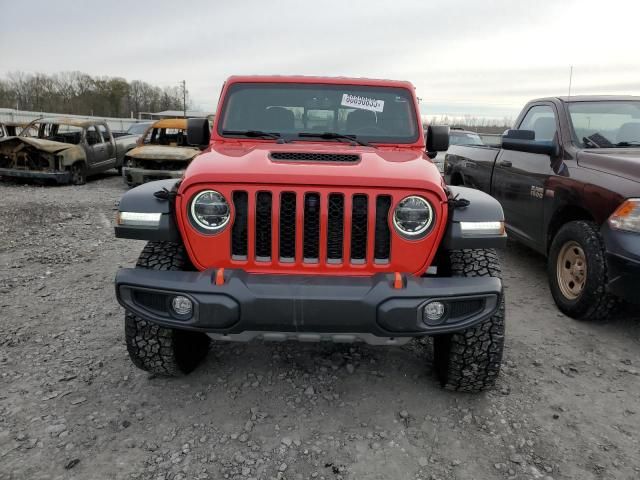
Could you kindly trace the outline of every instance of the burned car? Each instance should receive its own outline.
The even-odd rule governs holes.
[[[26,136],[34,136],[34,129],[24,129],[29,123],[21,122],[9,121],[7,122],[0,122],[0,138],[22,135],[23,134]]]
[[[126,152],[135,146],[135,138],[128,136],[115,139],[105,121],[68,118],[45,118],[36,120],[27,125],[22,131],[28,132],[32,130],[37,131],[37,136],[33,137],[24,135],[0,138],[0,176],[5,177],[53,180],[57,183],[71,183],[75,185],[84,184],[88,175],[99,173],[114,168],[120,168]]]
[[[200,148],[188,144],[186,135],[187,119],[163,119],[152,124],[147,131],[138,141],[139,146],[128,152],[124,161],[123,176],[127,185],[132,186],[143,184],[149,181],[176,178],[181,178],[185,170],[193,158],[201,152]]]

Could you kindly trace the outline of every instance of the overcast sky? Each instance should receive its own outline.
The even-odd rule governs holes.
[[[276,0],[218,1],[137,0],[100,2],[0,0],[0,76],[12,71],[55,73],[61,71],[78,70],[94,75],[120,76],[130,80],[138,79],[162,86],[175,85],[185,78],[194,107],[214,111],[222,83],[231,74],[294,74],[360,76],[411,80],[423,101],[423,115],[464,114],[498,117],[513,116],[528,99],[539,96],[567,94],[570,64],[574,66],[572,94],[640,94],[640,64],[639,47],[640,2],[636,0],[493,0],[456,0],[280,1]]]

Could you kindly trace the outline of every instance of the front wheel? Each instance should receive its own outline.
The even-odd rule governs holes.
[[[617,299],[606,291],[608,279],[604,245],[597,226],[594,222],[586,221],[573,221],[562,226],[552,241],[548,258],[548,277],[551,293],[559,309],[568,316],[582,320],[590,320],[607,318],[618,305]]]
[[[209,349],[209,337],[202,333],[162,327],[154,324],[134,315],[126,311],[125,318],[125,336],[128,352],[132,361],[138,368],[155,374],[167,376],[179,376],[189,373],[197,367],[207,354]],[[192,269],[184,248],[181,244],[169,242],[148,242],[139,257],[136,268],[140,268],[156,270],[188,270]]]
[[[71,177],[71,183],[74,185],[84,185],[86,182],[86,164],[83,162],[77,162],[72,165],[70,169]]]
[[[495,313],[490,317],[468,329],[450,334],[434,336],[434,366],[442,386],[449,390],[468,392],[478,392],[493,388],[500,372],[505,336],[505,313],[504,296],[501,295],[499,306]],[[484,276],[501,278],[501,271],[498,257],[494,249],[465,249],[449,251],[443,267],[450,270],[451,276],[460,277],[475,277]]]

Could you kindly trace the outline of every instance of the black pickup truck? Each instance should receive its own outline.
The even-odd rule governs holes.
[[[559,308],[569,316],[580,319],[593,319],[607,317],[622,299],[640,304],[640,264],[640,97],[624,96],[573,96],[537,99],[528,103],[515,121],[515,128],[503,134],[501,147],[481,146],[451,146],[445,158],[445,178],[450,184],[476,188],[491,194],[502,204],[509,236],[547,256],[550,290]]]

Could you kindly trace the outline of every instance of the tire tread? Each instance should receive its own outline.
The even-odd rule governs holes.
[[[170,376],[180,376],[193,370],[207,354],[209,346],[209,339],[205,334],[162,327],[147,321],[127,311],[125,317],[125,335],[128,353],[133,363],[139,368],[157,375]],[[170,242],[149,242],[142,251],[135,267],[156,270],[170,270],[177,271],[191,269],[190,262],[184,248],[181,244]]]
[[[449,390],[474,393],[488,390],[494,386],[499,374],[502,360],[505,335],[505,312],[504,295],[501,295],[498,309],[492,316],[480,323],[463,331],[435,337],[434,342],[434,352],[436,368],[444,388]],[[452,276],[474,277],[485,276],[501,278],[501,271],[498,255],[494,249],[464,249],[449,252],[449,265]]]

